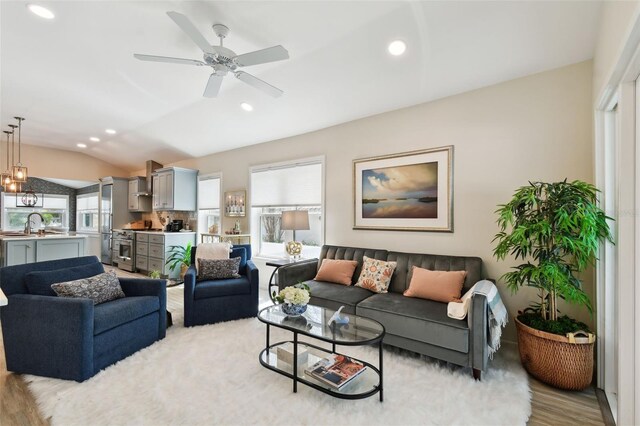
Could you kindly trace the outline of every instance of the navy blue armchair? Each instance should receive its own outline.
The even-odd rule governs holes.
[[[30,285],[29,279],[35,274],[50,279],[54,276],[56,282],[77,279],[79,271],[90,270],[90,275],[103,270],[102,264],[96,256],[79,257],[0,268],[0,286],[8,299],[8,304],[0,309],[0,316],[4,342],[7,370],[20,374],[31,374],[83,382],[108,366],[165,337],[166,329],[166,280],[119,278],[126,297],[94,306],[92,299],[78,298],[69,298],[38,294]]]
[[[251,258],[251,245],[235,245],[230,257],[242,257],[239,270],[240,278],[205,281],[198,281],[197,276],[195,255],[197,248],[193,246],[191,264],[185,275],[184,282],[184,323],[185,327],[208,324],[225,321],[256,316],[258,311],[258,289],[259,281],[258,270]]]

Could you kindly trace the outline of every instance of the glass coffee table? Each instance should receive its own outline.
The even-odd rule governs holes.
[[[280,305],[272,305],[261,310],[258,314],[258,319],[266,325],[266,345],[259,357],[261,365],[293,380],[293,392],[297,392],[298,382],[335,397],[346,399],[359,399],[368,397],[378,393],[381,403],[383,400],[383,357],[382,342],[385,332],[383,325],[374,320],[356,315],[341,313],[341,318],[348,318],[348,324],[327,324],[336,311],[308,304],[306,313],[295,317],[286,315],[282,310]],[[336,353],[336,345],[346,346],[373,345],[377,343],[379,355],[378,367],[358,359],[368,368],[341,388],[337,389],[314,378],[304,371],[330,353]],[[293,340],[270,343],[270,328],[273,326],[293,332]],[[331,344],[331,350],[306,342],[299,342],[299,335],[310,337]],[[278,348],[292,348],[293,354],[289,357]],[[306,352],[305,359],[298,360],[301,352]]]

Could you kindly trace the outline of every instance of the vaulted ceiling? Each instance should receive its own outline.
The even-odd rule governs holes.
[[[380,2],[264,1],[250,2],[72,1],[40,2],[56,13],[54,20],[44,20],[30,13],[23,1],[0,2],[0,118],[3,129],[15,114],[26,116],[22,141],[32,144],[84,152],[130,170],[140,169],[147,158],[166,163],[308,132],[359,118],[428,101],[588,59],[593,57],[601,4],[597,2],[483,2]],[[202,96],[211,68],[137,61],[133,52],[202,60],[202,52],[165,13],[172,10],[188,15],[212,45],[218,43],[210,25],[221,22],[231,29],[224,45],[239,54],[280,44],[289,50],[290,60],[245,68],[249,72],[284,90],[284,96],[274,99],[227,75],[218,98],[210,99]],[[386,51],[389,41],[403,39],[408,46],[405,54],[395,58]],[[249,113],[240,108],[242,102],[250,103],[255,109]],[[107,127],[118,130],[116,135],[105,134]],[[100,143],[88,141],[91,135],[101,139]]]

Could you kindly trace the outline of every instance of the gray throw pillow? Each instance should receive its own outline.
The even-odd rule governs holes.
[[[109,273],[103,273],[92,277],[59,283],[50,286],[59,297],[86,298],[93,299],[94,305],[126,297],[115,274]]]
[[[239,278],[239,267],[241,260],[240,256],[235,258],[225,259],[198,259],[198,278],[200,281],[205,280],[213,280],[222,279]]]

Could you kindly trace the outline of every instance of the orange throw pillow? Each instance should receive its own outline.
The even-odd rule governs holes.
[[[465,271],[433,271],[413,266],[409,287],[403,294],[403,296],[427,299],[446,303],[454,301],[460,298],[463,285],[467,272]]]
[[[316,276],[314,279],[317,281],[323,281],[341,284],[348,286],[352,284],[352,276],[358,264],[357,261],[344,260],[324,259]]]

